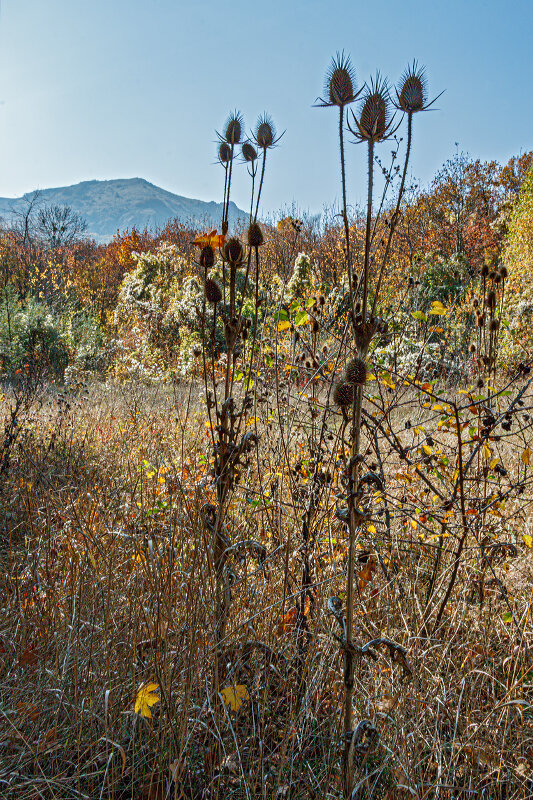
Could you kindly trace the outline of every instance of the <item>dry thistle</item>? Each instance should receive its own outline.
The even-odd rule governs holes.
[[[243,119],[241,113],[236,110],[230,114],[226,122],[223,138],[228,144],[233,145],[239,143],[241,139],[243,123]]]
[[[496,296],[495,292],[492,290],[488,292],[486,299],[486,304],[490,311],[494,311],[496,304]]]
[[[215,260],[215,256],[213,248],[209,245],[205,245],[202,249],[200,255],[199,262],[202,267],[206,270],[210,270],[214,266]]]
[[[336,58],[333,58],[327,73],[324,86],[324,92],[326,99],[318,98],[316,105],[322,107],[326,107],[337,106],[341,108],[357,99],[361,91],[355,93],[355,88],[356,78],[354,69],[349,56],[345,56],[343,52],[336,54]]]
[[[243,257],[243,247],[239,239],[232,237],[227,242],[224,247],[223,253],[225,261],[229,262],[233,266],[238,266],[242,263]]]
[[[366,382],[367,376],[367,370],[365,362],[361,359],[356,357],[349,362],[346,368],[345,378],[347,383],[354,385],[362,385]]]
[[[204,285],[205,296],[207,300],[211,303],[215,304],[219,303],[222,299],[222,291],[220,286],[216,280],[211,278],[207,278]]]
[[[390,137],[397,129],[391,130],[393,119],[390,113],[390,98],[388,85],[386,80],[382,78],[378,72],[375,79],[371,79],[370,85],[367,89],[363,98],[359,120],[352,111],[352,117],[355,128],[348,123],[348,128],[358,141],[365,141],[375,143]]]
[[[503,265],[500,269],[500,274],[502,279],[505,280],[508,276],[508,271],[506,267],[504,266]]]
[[[245,142],[242,146],[241,150],[243,158],[247,162],[253,162],[257,159],[258,155],[256,150],[251,143]]]
[[[232,159],[232,153],[230,145],[226,141],[222,141],[219,147],[219,158],[220,162],[224,165],[228,164]]]
[[[353,386],[351,384],[343,382],[337,384],[334,390],[333,397],[335,404],[342,408],[346,408],[353,404],[354,396]]]
[[[264,244],[264,240],[262,230],[260,226],[257,222],[252,222],[249,227],[247,233],[247,239],[249,247],[258,247]]]

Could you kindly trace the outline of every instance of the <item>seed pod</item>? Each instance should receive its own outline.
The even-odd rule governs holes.
[[[493,311],[495,309],[496,303],[496,296],[495,292],[492,290],[488,292],[486,299],[486,304],[489,309],[489,310]]]
[[[202,353],[202,347],[199,345],[194,345],[191,350],[192,354],[195,358],[198,358]]]
[[[215,257],[213,249],[210,245],[205,245],[201,251],[199,260],[200,264],[204,269],[209,270],[214,266],[215,261]]]
[[[469,351],[472,355],[473,354],[476,352],[476,346],[473,342],[469,347]]]
[[[226,122],[224,136],[225,141],[231,145],[239,143],[242,135],[242,125],[243,119],[241,114],[237,111],[231,113]]]
[[[256,130],[254,136],[255,141],[259,147],[265,150],[273,146],[276,141],[276,129],[272,120],[267,114],[263,114],[258,120],[256,126]]]
[[[247,239],[249,247],[258,247],[262,245],[264,241],[262,230],[260,226],[257,222],[253,222],[249,227],[247,233]]]
[[[319,294],[318,298],[318,302],[320,306],[324,306],[325,302],[325,298],[323,294]]]
[[[211,303],[215,304],[219,303],[222,299],[222,291],[220,286],[216,280],[209,277],[205,282],[204,288],[206,299]]]
[[[342,107],[352,102],[355,98],[354,90],[355,78],[355,73],[349,57],[345,57],[343,53],[338,55],[332,62],[329,68],[324,89],[329,101],[328,105],[336,105]]]
[[[482,278],[486,278],[489,274],[489,269],[487,265],[483,265],[483,266],[480,273]]]
[[[497,318],[493,318],[490,323],[490,331],[495,332],[499,329],[500,325],[500,320]]]
[[[252,162],[256,160],[258,156],[255,148],[249,142],[245,142],[242,146],[241,150],[243,157],[246,162]]]
[[[427,81],[424,68],[419,68],[415,60],[412,66],[409,66],[402,76],[399,86],[396,92],[399,107],[406,113],[415,113],[424,110],[427,100]]]
[[[335,404],[342,408],[349,407],[353,402],[354,397],[353,386],[347,383],[340,383],[335,386],[333,397]]]
[[[319,324],[317,320],[315,319],[312,324],[312,329],[313,333],[317,333],[319,330]]]
[[[494,280],[496,276],[496,272],[494,271],[490,271],[489,274],[489,280]]]
[[[508,271],[506,267],[504,266],[503,265],[500,269],[500,274],[503,280],[505,280],[508,276]]]
[[[354,358],[347,365],[345,374],[346,382],[353,385],[362,385],[366,382],[367,376],[367,371],[365,362],[359,358]]]
[[[480,329],[481,328],[484,326],[485,317],[484,319],[484,314],[479,314],[477,317],[477,325]]]
[[[233,237],[224,245],[224,258],[233,266],[237,266],[241,264],[243,259],[243,247],[239,239]]]
[[[300,338],[300,333],[298,329],[295,329],[294,332],[294,343],[296,344],[299,342]]]
[[[231,149],[230,145],[226,142],[221,142],[219,149],[219,159],[222,164],[227,164],[231,161],[232,157]]]
[[[484,387],[484,382],[483,378],[478,378],[477,382],[476,383],[477,388],[481,389],[482,388]]]
[[[473,309],[477,309],[479,305],[479,302],[477,298],[474,298],[472,303]]]

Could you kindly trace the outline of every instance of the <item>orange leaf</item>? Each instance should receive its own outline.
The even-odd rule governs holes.
[[[194,240],[193,244],[201,248],[206,246],[210,246],[213,250],[223,246],[225,241],[225,235],[218,235],[216,229],[214,229],[209,233],[203,234],[199,236]]]
[[[375,568],[374,562],[370,558],[366,564],[358,574],[358,581],[359,591],[363,591],[366,587],[368,583],[372,581],[374,568]]]

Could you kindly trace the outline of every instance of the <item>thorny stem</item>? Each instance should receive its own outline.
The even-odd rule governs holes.
[[[374,314],[378,300],[381,283],[388,260],[392,241],[397,224],[399,220],[399,214],[401,202],[403,196],[407,171],[410,155],[412,140],[412,123],[413,113],[408,113],[408,128],[406,152],[404,166],[395,210],[390,223],[389,233],[377,283],[371,313]]]
[[[345,233],[346,251],[346,258],[348,279],[350,300],[350,312],[353,324],[355,324],[354,313],[354,309],[355,299],[353,295],[353,279],[351,267],[349,225],[347,211],[346,188],[345,162],[344,141],[344,106],[339,106],[339,138],[340,152],[341,172],[342,192],[343,212],[342,214]]]
[[[367,213],[364,262],[363,287],[362,308],[362,319],[364,324],[366,321],[368,286],[368,279],[370,255],[370,241],[371,233],[372,211],[373,181],[373,171],[374,143],[371,138],[368,142],[368,185],[367,208]]]
[[[262,189],[265,171],[267,150],[266,146],[263,150],[263,157],[261,173],[259,187],[257,196],[255,213],[254,218],[254,222],[258,221],[257,220],[259,205]]]

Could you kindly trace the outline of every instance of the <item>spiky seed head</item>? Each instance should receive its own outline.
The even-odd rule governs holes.
[[[355,313],[358,314],[360,313],[361,309],[361,305],[360,301],[357,301],[355,307]]]
[[[241,139],[243,120],[242,116],[239,111],[234,111],[229,116],[225,124],[224,139],[230,145],[239,143]]]
[[[299,342],[300,338],[300,333],[298,329],[294,329],[294,343],[296,344]]]
[[[232,236],[225,245],[223,251],[225,260],[233,266],[237,266],[241,264],[243,259],[243,247],[239,239]]]
[[[202,249],[200,253],[200,257],[199,261],[201,266],[207,270],[211,269],[214,265],[215,261],[215,256],[213,248],[209,245],[205,245]]]
[[[408,66],[401,78],[396,92],[399,106],[405,113],[415,113],[424,110],[427,102],[427,80],[424,68],[419,68],[415,60],[412,65]]]
[[[491,321],[490,326],[490,331],[495,332],[499,329],[500,325],[500,320],[497,318],[493,318]]]
[[[215,304],[219,303],[222,299],[222,291],[220,286],[216,280],[211,278],[207,278],[205,282],[204,288],[206,299],[211,303]]]
[[[473,309],[477,309],[479,305],[479,302],[477,298],[474,298],[472,303]]]
[[[315,319],[312,324],[312,329],[313,333],[317,333],[319,330],[319,322]]]
[[[495,272],[493,280],[494,280],[494,284],[497,285],[502,281],[502,277],[500,273],[499,272]]]
[[[480,329],[481,328],[484,326],[485,317],[484,319],[484,314],[479,314],[477,317],[477,325]]]
[[[500,269],[500,274],[503,280],[505,280],[508,276],[508,271],[506,267],[504,266],[503,265]]]
[[[262,230],[260,226],[257,222],[252,222],[249,227],[247,233],[247,239],[249,247],[258,247],[262,245],[264,241]]]
[[[232,154],[230,145],[226,142],[221,142],[219,149],[219,159],[222,164],[228,164],[232,158]]]
[[[496,276],[496,272],[493,270],[492,269],[489,273],[489,280],[494,280]]]
[[[258,119],[254,136],[256,142],[259,147],[266,150],[274,145],[276,138],[276,128],[270,116],[265,113]]]
[[[346,408],[353,404],[354,395],[353,386],[350,384],[343,382],[344,383],[339,383],[335,386],[333,397],[335,404],[342,408]]]
[[[357,129],[354,133],[359,140],[377,142],[385,138],[391,123],[390,108],[390,99],[388,87],[386,80],[382,79],[379,74],[372,80],[363,97],[359,120],[354,117]]]
[[[486,299],[486,304],[489,309],[490,310],[494,310],[494,309],[496,305],[496,296],[495,292],[492,290],[488,292]]]
[[[367,371],[365,362],[362,359],[355,357],[347,364],[345,376],[346,382],[353,385],[362,385],[366,382],[367,376]]]
[[[248,142],[243,143],[241,151],[244,159],[248,162],[252,162],[256,160],[258,156],[256,149]]]
[[[485,263],[481,269],[481,273],[480,273],[482,278],[486,278],[489,274],[489,269],[487,265]]]
[[[476,346],[473,342],[469,347],[469,351],[472,355],[473,354],[476,352]]]
[[[324,92],[329,101],[329,105],[336,105],[342,107],[352,102],[355,98],[355,71],[352,65],[350,58],[342,53],[338,54],[333,58],[327,73],[325,83]]]
[[[481,389],[482,388],[484,387],[484,382],[483,378],[478,378],[477,382],[476,383],[477,388]]]
[[[325,302],[325,298],[323,294],[319,294],[318,298],[318,302],[320,306],[324,306]]]

